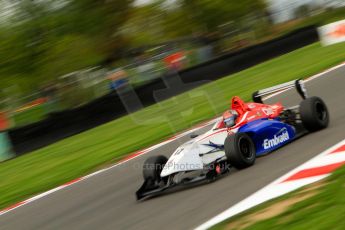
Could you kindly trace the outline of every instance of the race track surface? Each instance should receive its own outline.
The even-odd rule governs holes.
[[[306,83],[309,95],[317,95],[323,98],[330,109],[331,117],[330,127],[325,130],[305,136],[286,146],[266,156],[259,158],[254,166],[248,169],[240,171],[233,170],[232,173],[212,183],[181,190],[141,202],[136,201],[134,194],[142,182],[141,164],[150,155],[164,154],[168,156],[182,142],[189,140],[188,136],[172,142],[147,154],[76,184],[0,216],[0,230],[14,230],[21,229],[29,230],[46,229],[81,229],[85,230],[102,229],[192,229],[255,192],[277,178],[331,146],[344,139],[345,135],[345,75],[344,77],[345,67],[342,67],[322,77]],[[272,99],[272,101],[282,100],[288,106],[300,102],[295,91],[289,91]]]

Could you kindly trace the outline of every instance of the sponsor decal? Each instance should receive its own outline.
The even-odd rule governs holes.
[[[273,114],[274,113],[272,109],[273,108],[263,108],[262,111],[268,116]]]
[[[340,21],[336,22],[318,28],[319,35],[321,42],[324,46],[330,45],[342,42],[345,42],[345,20]]]
[[[345,23],[338,25],[334,30],[329,33],[328,32],[328,36],[334,37],[337,38],[344,37],[345,35]]]
[[[251,109],[253,109],[257,106],[254,104],[248,104],[248,107]]]
[[[176,156],[180,154],[184,149],[185,148],[180,148],[172,155]]]
[[[263,143],[263,145],[264,149],[268,149],[276,146],[289,140],[290,139],[289,134],[286,128],[282,128],[277,134],[276,133],[272,139],[265,139]]]
[[[255,116],[257,115],[255,115],[248,117],[247,121],[248,120],[251,120],[257,117]]]

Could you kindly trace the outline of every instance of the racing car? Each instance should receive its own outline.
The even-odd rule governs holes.
[[[246,103],[236,96],[232,98],[231,106],[213,126],[209,131],[201,135],[191,135],[191,140],[178,147],[168,159],[164,155],[150,157],[144,162],[143,169],[144,182],[136,193],[137,200],[151,196],[173,187],[202,181],[212,181],[224,174],[229,172],[231,168],[242,169],[252,166],[255,162],[256,157],[269,153],[304,135],[309,132],[314,132],[326,128],[329,123],[329,113],[326,105],[320,97],[308,97],[302,80],[295,80],[279,85],[254,92],[252,96],[253,102]],[[269,104],[263,104],[263,97],[295,87],[302,100],[299,105],[285,108],[281,103]]]

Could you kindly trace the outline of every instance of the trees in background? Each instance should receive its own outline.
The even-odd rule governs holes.
[[[239,27],[250,18],[254,21],[259,18],[266,16],[266,4],[264,0],[245,0],[241,1],[231,0],[177,0],[173,1],[169,0],[157,0],[152,4],[136,8],[132,11],[131,24],[127,24],[128,27],[131,27],[131,31],[142,32],[147,34],[151,30],[155,30],[155,36],[152,36],[151,39],[172,39],[172,38],[188,36],[194,34],[202,34],[213,33],[222,30],[222,26],[226,24],[233,23],[235,27]],[[170,5],[166,2],[174,2]]]
[[[212,32],[217,31],[219,27],[229,22],[240,23],[245,17],[249,15],[258,16],[262,16],[266,7],[265,1],[261,0],[243,0],[239,1],[233,0],[229,1],[219,0],[179,0],[180,7],[184,15],[189,15],[188,19],[199,31]]]
[[[312,8],[311,5],[307,4],[304,4],[300,6],[295,9],[294,13],[294,17],[298,19],[303,18],[310,16],[311,12],[312,12]]]
[[[122,57],[125,51],[133,46],[139,46],[161,42],[175,38],[201,34],[205,35],[222,32],[231,25],[231,29],[239,27],[247,23],[248,19],[255,20],[264,14],[266,5],[264,0],[177,0],[173,1],[157,0],[148,5],[134,6],[134,0],[14,0],[10,1],[2,0],[0,3],[6,4],[7,7],[1,7],[2,15],[12,15],[6,19],[6,23],[0,24],[0,81],[2,85],[10,85],[14,82],[27,82],[28,87],[36,86],[44,81],[50,80],[67,73],[83,68],[100,64],[108,64]]]
[[[48,81],[62,75],[85,67],[97,65],[110,57],[120,57],[127,44],[123,44],[125,40],[118,32],[120,27],[128,18],[129,10],[132,6],[133,0],[28,0],[14,0],[10,1],[2,1],[3,6],[1,15],[10,15],[0,27],[0,80],[2,87],[9,86],[16,82],[24,82],[27,87],[37,86],[44,81]]]

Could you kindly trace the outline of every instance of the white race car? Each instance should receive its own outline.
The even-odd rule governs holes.
[[[197,182],[202,180],[211,181],[223,174],[229,172],[230,167],[241,169],[248,167],[254,164],[256,156],[261,156],[283,146],[308,132],[316,131],[327,127],[329,122],[329,116],[327,108],[324,102],[319,97],[311,97],[307,98],[305,89],[301,80],[296,80],[270,88],[258,91],[253,94],[254,103],[245,103],[238,97],[234,97],[232,100],[231,110],[226,111],[223,115],[209,131],[200,136],[192,135],[193,139],[178,147],[168,160],[165,156],[153,156],[148,158],[145,162],[143,168],[144,183],[136,193],[138,200],[150,195],[154,195],[174,186],[189,183]],[[268,105],[262,103],[261,97],[282,90],[293,88],[296,87],[297,91],[304,100],[297,106],[286,108],[279,103]]]

